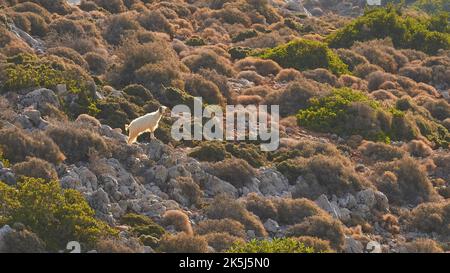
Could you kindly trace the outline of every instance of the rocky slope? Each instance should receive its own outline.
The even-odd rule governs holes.
[[[377,241],[384,252],[441,252],[450,250],[450,209],[449,96],[450,80],[449,27],[437,27],[438,19],[415,9],[404,9],[403,14],[388,8],[363,15],[364,1],[284,1],[83,1],[78,5],[69,5],[64,1],[36,1],[0,1],[3,18],[0,28],[0,202],[0,251],[61,251],[70,240],[79,240],[84,251],[117,252],[221,252],[254,239],[292,238],[317,252],[365,252],[368,242]],[[170,126],[174,120],[166,114],[153,140],[143,135],[136,144],[128,145],[123,126],[138,116],[155,110],[161,104],[169,106],[191,102],[192,96],[202,96],[207,104],[279,104],[281,112],[281,144],[276,152],[260,152],[258,142],[175,142],[170,136]],[[395,19],[395,29],[403,28],[411,35],[399,37],[390,32],[378,36],[377,23],[385,15]],[[430,21],[416,30],[404,22],[406,13]],[[60,238],[57,231],[50,234],[38,227],[43,223],[51,230],[72,230]],[[434,38],[420,43],[409,37],[420,37],[420,33]],[[297,48],[290,57],[276,55],[286,49]],[[57,206],[63,207],[73,218],[63,218]],[[48,206],[36,200],[52,195],[60,196],[47,200]]]

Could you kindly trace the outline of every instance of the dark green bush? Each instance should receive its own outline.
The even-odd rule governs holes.
[[[307,247],[302,243],[294,239],[290,238],[276,238],[272,240],[253,240],[247,243],[237,242],[226,252],[230,253],[312,253],[316,251],[313,248]]]
[[[81,193],[75,190],[62,190],[58,181],[54,181],[46,182],[40,179],[24,178],[15,189],[0,182],[0,200],[2,215],[1,219],[7,219],[7,223],[11,224],[18,222],[23,224],[42,239],[46,244],[48,250],[54,251],[65,248],[67,242],[75,240],[91,246],[101,237],[111,235],[116,233],[104,223],[94,218],[95,212],[91,209]]]
[[[317,131],[324,132],[332,132],[341,135],[360,135],[368,139],[388,142],[392,139],[402,139],[406,137],[402,135],[394,130],[393,119],[402,119],[404,114],[399,111],[391,108],[388,112],[380,106],[378,102],[370,98],[364,93],[346,88],[342,88],[333,90],[332,94],[321,98],[312,98],[310,101],[310,107],[304,110],[300,110],[297,116],[298,124]]]
[[[193,157],[201,161],[216,162],[221,161],[228,157],[229,157],[229,155],[225,149],[224,145],[220,142],[216,141],[211,141],[209,142],[202,142],[199,147],[198,147],[189,154],[189,156]]]
[[[245,30],[241,32],[240,32],[235,36],[232,38],[232,42],[235,43],[242,41],[246,39],[255,37],[259,34],[258,33],[257,31],[253,29],[248,29],[250,30]]]
[[[267,50],[258,56],[262,58],[274,60],[284,68],[294,68],[298,70],[304,70],[320,68],[328,69],[338,75],[349,73],[347,65],[342,62],[338,55],[328,48],[328,46],[324,43],[316,41],[303,39],[297,39],[286,44]]]
[[[403,16],[397,8],[393,6],[389,6],[385,8],[373,9],[366,12],[364,16],[359,17],[343,28],[330,35],[327,39],[331,47],[340,48],[348,48],[356,41],[363,41],[375,39],[380,39],[390,37],[393,42],[395,47],[404,48],[411,48],[423,51],[430,54],[434,54],[440,49],[450,49],[450,34],[444,32],[434,31],[429,20],[421,18],[417,19],[409,16]],[[448,20],[444,20],[443,23],[448,25]],[[445,28],[445,25],[441,26]]]
[[[166,233],[165,232],[164,228],[157,224],[150,218],[148,216],[137,214],[131,213],[123,215],[120,221],[122,224],[130,226],[132,228],[131,231],[138,236],[145,235],[151,236],[157,238],[159,238]]]

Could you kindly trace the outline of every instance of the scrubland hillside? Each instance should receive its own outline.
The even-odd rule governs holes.
[[[364,252],[367,242],[378,241],[384,252],[442,252],[450,250],[450,96],[450,30],[448,1],[408,1],[402,6],[366,7],[365,1],[310,0],[302,1],[260,0],[83,0],[76,5],[63,0],[0,0],[0,252],[47,252],[64,251],[69,241],[79,241],[84,252]],[[207,104],[257,104],[280,105],[280,148],[272,152],[261,152],[259,142],[174,141],[170,134],[173,118],[165,114],[153,140],[145,133],[136,144],[128,145],[124,126],[132,120],[163,105],[192,104],[193,97],[199,97]]]

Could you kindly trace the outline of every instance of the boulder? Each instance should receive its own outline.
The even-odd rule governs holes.
[[[259,191],[263,194],[267,196],[281,196],[285,192],[289,190],[289,184],[287,179],[279,172],[275,170],[271,169],[262,169],[258,172],[257,177],[259,181]]]
[[[60,107],[60,104],[57,96],[52,90],[44,88],[40,88],[28,93],[24,96],[21,98],[20,103],[23,107],[27,107],[32,106],[36,109],[41,110],[46,108],[48,104],[52,105],[58,108]]]
[[[4,240],[5,236],[14,231],[10,226],[6,225],[0,228],[0,253],[3,253],[7,251],[6,248]]]
[[[275,220],[269,219],[264,223],[264,228],[270,233],[276,233],[279,229],[280,228],[278,223]]]

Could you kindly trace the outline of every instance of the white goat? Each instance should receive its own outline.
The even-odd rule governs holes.
[[[125,130],[129,131],[128,144],[136,143],[136,139],[142,134],[148,132],[151,134],[151,138],[154,138],[154,133],[158,126],[163,114],[167,108],[166,106],[160,106],[158,110],[135,119],[129,125],[125,125]]]

